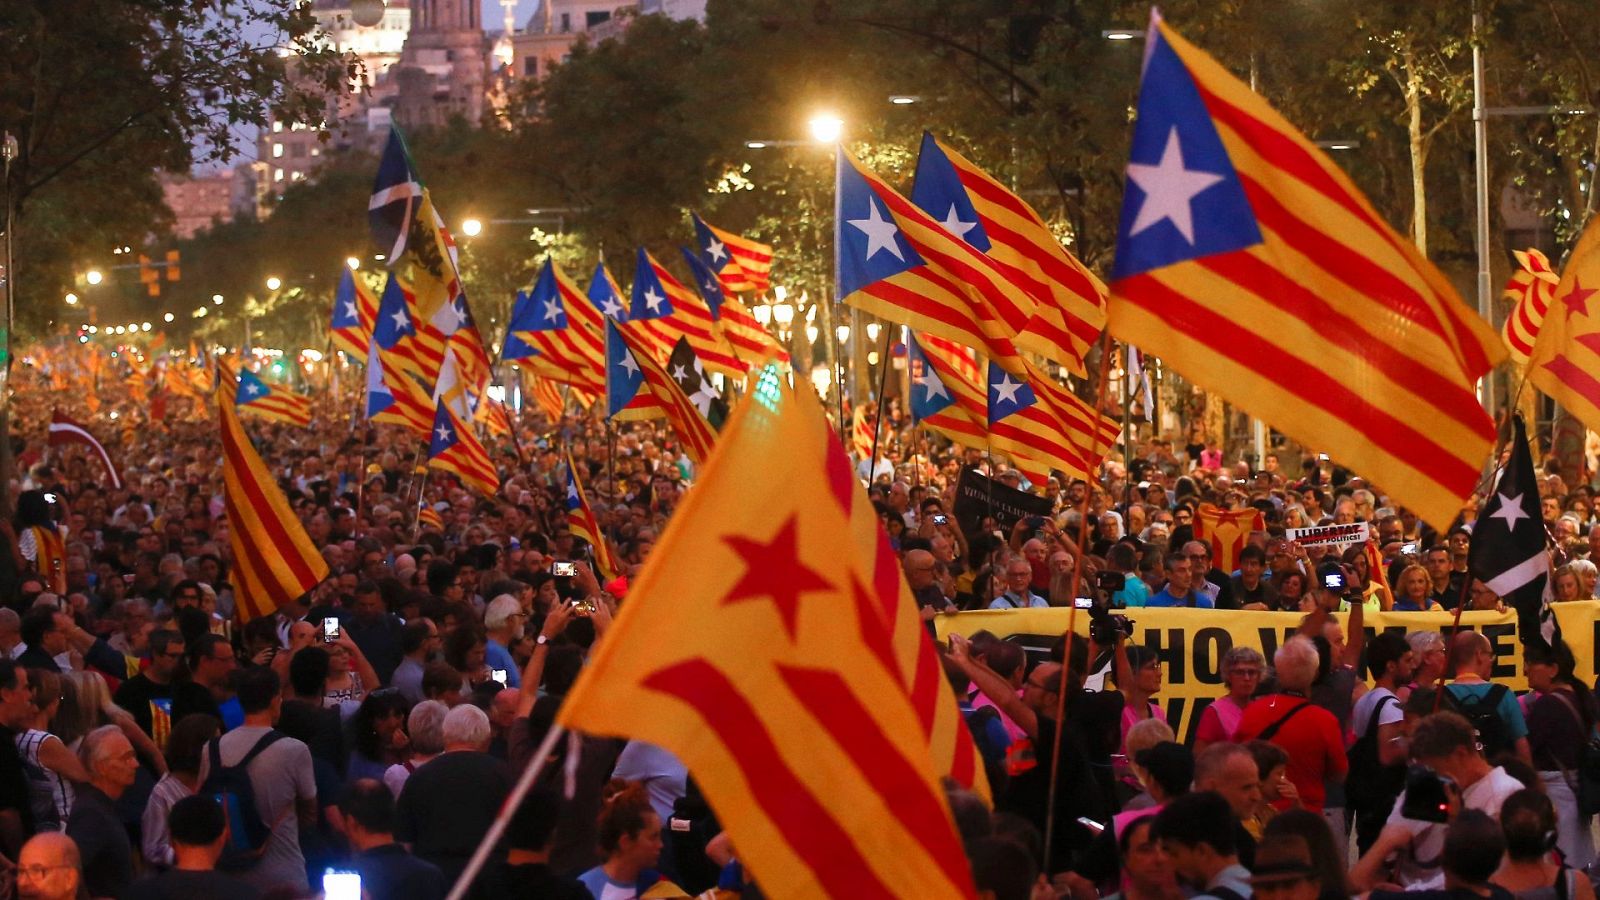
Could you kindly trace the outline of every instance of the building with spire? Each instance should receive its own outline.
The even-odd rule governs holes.
[[[482,25],[480,0],[411,0],[412,22],[400,58],[393,70],[396,92],[393,117],[405,128],[415,128],[442,125],[457,117],[472,123],[480,122],[485,112],[490,66],[490,48]]]

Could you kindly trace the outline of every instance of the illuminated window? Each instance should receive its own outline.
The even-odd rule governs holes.
[[[274,143],[272,147],[272,158],[281,158],[284,154],[284,145],[280,143]]]

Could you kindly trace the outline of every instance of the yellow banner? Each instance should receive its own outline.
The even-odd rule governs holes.
[[[1134,623],[1133,642],[1151,647],[1164,664],[1163,690],[1153,699],[1162,706],[1179,739],[1190,740],[1201,711],[1225,692],[1219,665],[1224,654],[1234,646],[1249,646],[1263,653],[1270,665],[1275,650],[1297,630],[1302,614],[1170,608],[1139,608],[1120,611]],[[951,632],[969,636],[983,629],[1022,645],[1033,659],[1042,659],[1053,642],[1065,631],[1072,611],[1065,608],[972,611],[938,616],[934,622],[941,641]],[[1496,656],[1493,678],[1520,692],[1527,689],[1515,613],[1465,612],[1460,623],[1464,629],[1482,632],[1489,640]],[[1600,672],[1595,652],[1600,624],[1600,600],[1557,604],[1554,608],[1564,639],[1577,661],[1576,676],[1591,684]],[[1369,637],[1381,630],[1403,633],[1426,630],[1447,631],[1453,620],[1453,613],[1387,613],[1369,613],[1363,626]],[[1075,631],[1087,636],[1090,616],[1081,611],[1076,615]]]

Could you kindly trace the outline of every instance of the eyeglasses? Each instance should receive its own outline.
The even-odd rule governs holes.
[[[25,877],[31,880],[41,880],[47,877],[50,872],[61,869],[74,868],[68,865],[54,865],[48,866],[40,865],[18,866],[15,871],[19,878]]]

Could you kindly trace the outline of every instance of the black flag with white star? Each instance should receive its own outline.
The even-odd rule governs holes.
[[[1512,453],[1494,489],[1476,519],[1469,550],[1469,573],[1517,610],[1519,636],[1524,644],[1541,642],[1552,645],[1559,639],[1559,629],[1550,608],[1549,577],[1550,562],[1535,470],[1521,417],[1513,417]]]
[[[685,337],[680,337],[668,359],[666,368],[669,375],[712,426],[719,430],[728,415],[728,405],[712,385],[704,370],[701,362]]]

